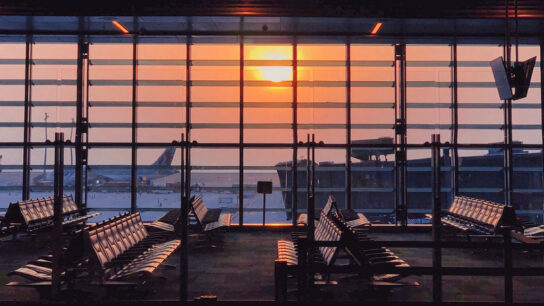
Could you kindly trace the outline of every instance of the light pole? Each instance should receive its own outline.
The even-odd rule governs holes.
[[[75,125],[74,117],[73,119],[72,117],[72,122],[70,134],[70,142],[72,139],[73,133],[73,129]],[[71,147],[70,150],[70,165],[73,166],[73,151]]]
[[[45,176],[46,171],[46,167],[47,153],[47,146],[45,146],[44,149],[44,164],[43,173]],[[46,112],[44,117],[45,127],[45,141],[47,141],[47,120],[49,117],[48,113]]]

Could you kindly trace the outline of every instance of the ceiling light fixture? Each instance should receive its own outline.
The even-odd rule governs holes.
[[[374,35],[378,33],[381,28],[383,24],[382,22],[377,22],[374,26],[371,31],[371,34]]]
[[[127,29],[117,21],[115,20],[111,22],[113,23],[112,24],[124,34],[129,34],[129,33],[128,29]]]

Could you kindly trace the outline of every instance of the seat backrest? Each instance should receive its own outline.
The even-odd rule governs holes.
[[[193,212],[196,217],[198,222],[201,224],[205,217],[208,211],[208,210],[204,203],[202,199],[202,196],[198,195],[200,196],[195,197],[191,202]]]
[[[123,214],[107,220],[85,229],[85,236],[93,252],[93,256],[99,265],[104,269],[108,263],[129,249],[148,235],[140,216],[140,212],[133,214]]]
[[[54,214],[54,197],[46,197],[48,198],[32,199],[9,204],[9,206],[5,216],[8,222],[23,222],[27,225],[38,220],[42,220],[52,218]],[[79,211],[71,195],[63,195],[63,205],[62,212],[64,215]]]
[[[140,212],[137,212],[132,215],[137,232],[141,240],[148,236],[148,233],[141,218]]]
[[[316,241],[328,241],[339,242],[341,237],[341,231],[327,215],[326,216],[322,210],[319,221],[316,221],[316,225],[314,237]],[[319,251],[326,265],[330,265],[333,263],[339,247],[333,246],[327,246],[325,247],[318,247]]]
[[[29,200],[33,209],[36,213],[38,217],[38,219],[44,219],[48,217],[46,210],[44,209],[43,200],[44,199],[37,199],[33,200]]]
[[[470,218],[471,214],[472,216],[477,207],[477,203],[472,198],[468,198],[466,202],[467,204],[467,209],[463,212],[462,216],[466,218]]]
[[[490,228],[490,230],[496,231],[504,218],[504,214],[506,206],[501,204],[490,201],[460,196],[456,196],[448,212],[465,217],[469,222],[471,218],[476,223],[480,223]],[[508,209],[514,209],[509,207]]]
[[[499,220],[502,211],[501,209],[501,205],[494,204],[491,209],[491,214],[490,212],[488,219],[487,217],[486,223],[491,224],[489,225],[495,226],[498,222],[498,218]]]
[[[26,224],[28,224],[30,223],[37,218],[37,217],[30,208],[27,202],[25,201],[20,201],[15,205],[17,205],[23,217]]]
[[[72,195],[64,195],[63,198],[63,212],[64,214],[68,214],[73,213],[78,211],[78,209],[77,205],[74,201]]]
[[[465,216],[471,219],[478,220],[478,217],[485,213],[486,205],[484,201],[477,199],[471,199],[471,204],[472,204],[470,212]]]
[[[469,204],[469,200],[465,197],[459,197],[459,206],[456,212],[456,215],[461,216],[466,215],[467,212],[468,214]]]
[[[54,214],[54,198],[52,197],[42,199],[44,200],[44,204],[46,208],[47,213],[52,217]]]
[[[336,202],[332,194],[330,195],[329,195],[328,199],[325,205],[322,210],[323,213],[324,211],[324,215],[329,215],[329,214],[332,210],[333,206],[336,207]]]
[[[461,197],[456,196],[453,201],[448,211],[449,213],[453,214],[457,214],[461,207],[461,203],[462,199]]]
[[[105,252],[99,239],[98,233],[99,229],[93,229],[91,230],[86,232],[87,236],[88,241],[89,239],[89,244],[93,252],[94,256],[93,256],[101,267],[104,268],[105,266],[110,260],[107,252]]]

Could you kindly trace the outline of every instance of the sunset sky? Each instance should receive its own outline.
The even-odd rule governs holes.
[[[293,52],[292,45],[258,45],[249,43],[244,46],[245,65],[244,70],[244,120],[247,127],[244,133],[244,141],[250,143],[263,142],[284,143],[293,142],[291,132],[293,91],[291,85],[293,70],[291,63]],[[239,72],[240,44],[200,44],[191,45],[192,139],[201,142],[238,142],[239,104]],[[297,48],[298,58],[298,105],[299,140],[306,140],[306,133],[316,133],[317,139],[330,143],[345,143],[346,110],[343,106],[346,100],[346,45],[299,44]],[[140,43],[138,47],[138,78],[137,101],[141,103],[137,113],[138,123],[167,124],[166,128],[138,128],[138,142],[170,142],[184,133],[185,106],[149,107],[150,103],[167,102],[186,102],[185,73],[186,45]],[[132,44],[93,43],[90,47],[89,96],[90,141],[111,141],[130,142],[132,59]],[[351,45],[352,140],[393,136],[394,110],[394,47],[390,45]],[[451,70],[449,66],[451,47],[447,45],[407,45],[408,124],[451,124],[451,111],[447,106],[451,100]],[[43,122],[45,113],[49,115],[48,122],[70,123],[75,116],[75,106],[40,106],[38,101],[75,102],[76,57],[77,47],[75,43],[36,43],[33,47],[33,77],[32,98],[36,103],[32,110],[32,120],[36,123]],[[459,124],[503,125],[503,112],[499,107],[489,108],[485,105],[501,103],[494,85],[475,88],[462,85],[469,82],[486,82],[493,85],[492,74],[487,62],[502,55],[502,46],[459,45],[459,104],[480,103],[480,108],[460,108]],[[0,64],[0,80],[19,80],[17,85],[3,83],[1,101],[24,101],[24,62]],[[540,125],[540,89],[531,87],[528,97],[513,104],[530,108],[514,108],[514,124]],[[196,165],[238,165],[237,149],[199,149],[192,160]],[[487,143],[503,141],[503,131],[498,128],[481,130],[459,129],[459,141],[463,143]],[[272,165],[291,158],[291,151],[286,148],[264,152],[248,150],[246,165]],[[111,149],[92,149],[89,157],[92,164],[130,164],[129,150]],[[429,140],[431,134],[440,132],[443,140],[449,140],[449,129],[408,129],[408,142],[421,143]],[[0,43],[0,59],[24,59],[24,43]],[[23,106],[2,106],[0,122],[23,122]],[[514,129],[514,138],[525,143],[540,143],[540,129]],[[343,150],[318,150],[318,160],[343,162],[345,154]],[[22,141],[22,127],[0,127],[4,141]],[[2,149],[2,164],[22,164],[22,155],[14,149]],[[141,149],[138,158],[138,163],[149,164],[156,159],[163,149]],[[539,54],[539,46],[521,46],[519,58],[523,60]],[[44,128],[36,125],[32,132],[32,141],[44,141]],[[43,149],[36,148],[32,154],[32,163],[43,163]],[[64,131],[66,139],[70,137],[71,128],[48,128],[48,138],[52,139],[55,131]],[[120,123],[125,125],[118,128],[92,127],[96,124]],[[412,158],[430,155],[420,149],[408,152]],[[532,78],[533,84],[541,83],[538,64]],[[421,108],[423,103],[444,103],[442,107]],[[312,129],[311,124],[332,124],[326,129]],[[100,106],[105,102],[126,102],[116,106]],[[461,154],[471,155],[485,151],[465,151]],[[46,85],[40,80],[51,80]]]

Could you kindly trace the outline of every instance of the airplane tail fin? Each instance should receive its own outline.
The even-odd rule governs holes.
[[[172,162],[176,149],[176,147],[168,147],[158,158],[153,164],[155,166],[170,166]]]

